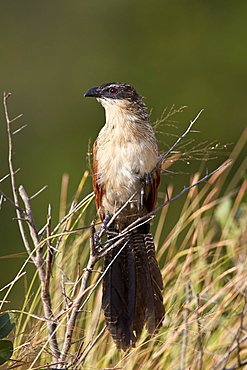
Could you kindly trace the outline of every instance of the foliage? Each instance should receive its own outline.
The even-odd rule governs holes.
[[[5,362],[9,360],[13,352],[13,345],[11,341],[9,340],[4,340],[1,338],[7,337],[15,325],[15,318],[13,314],[11,313],[4,313],[0,315],[0,365],[4,364]]]

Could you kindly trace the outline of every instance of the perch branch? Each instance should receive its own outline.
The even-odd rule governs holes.
[[[90,249],[90,255],[88,263],[83,275],[79,292],[73,302],[70,315],[66,325],[66,329],[65,338],[63,346],[59,360],[63,364],[66,359],[67,355],[71,345],[72,337],[73,332],[77,315],[79,311],[79,307],[81,303],[82,298],[85,293],[88,281],[92,271],[95,264],[99,257],[94,253],[94,242],[93,238],[94,232],[94,225],[91,226]]]

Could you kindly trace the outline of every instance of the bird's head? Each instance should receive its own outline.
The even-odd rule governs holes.
[[[128,84],[123,83],[113,82],[114,83],[110,83],[104,84],[100,86],[91,88],[83,95],[86,97],[92,97],[104,99],[112,99],[133,101],[137,101],[142,99],[142,98],[132,86]]]
[[[102,105],[106,109],[106,114],[113,110],[121,111],[127,113],[131,112],[136,115],[141,116],[141,120],[148,121],[149,117],[146,111],[146,106],[143,101],[142,98],[132,86],[128,84],[116,82],[113,82],[94,87],[88,90],[84,95],[86,97],[95,97]]]

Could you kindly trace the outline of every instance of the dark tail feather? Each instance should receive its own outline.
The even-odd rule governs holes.
[[[134,239],[135,256],[137,273],[136,275],[137,285],[141,288],[137,289],[139,293],[136,298],[136,313],[137,313],[144,309],[144,322],[146,322],[146,326],[150,335],[156,333],[161,326],[165,314],[164,310],[162,293],[163,285],[162,278],[155,254],[155,249],[151,232],[148,234],[137,234],[133,235]],[[137,314],[135,318],[135,323],[138,323],[139,316]]]
[[[125,350],[130,346],[134,346],[143,329],[145,323],[150,334],[156,333],[162,324],[164,313],[163,299],[161,291],[163,287],[161,274],[155,256],[155,250],[151,233],[147,234],[134,233],[126,236],[125,247],[117,257],[108,270],[105,275],[103,283],[103,298],[102,305],[104,310],[107,326],[118,348]],[[105,269],[123,246],[123,244],[109,253],[105,259]]]

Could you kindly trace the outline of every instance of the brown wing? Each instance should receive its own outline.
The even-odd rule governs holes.
[[[160,184],[160,175],[161,171],[159,170],[158,170],[154,172],[152,176],[152,184],[150,185],[148,185],[149,191],[147,195],[146,202],[147,211],[150,212],[154,210],[156,204],[158,192],[158,188]]]
[[[93,187],[95,195],[96,206],[97,210],[99,210],[101,206],[101,204],[103,189],[101,185],[99,183],[98,166],[98,162],[96,158],[97,156],[97,138],[95,142],[94,141],[93,152]],[[103,221],[104,217],[105,216],[103,216],[100,211],[100,216]]]

